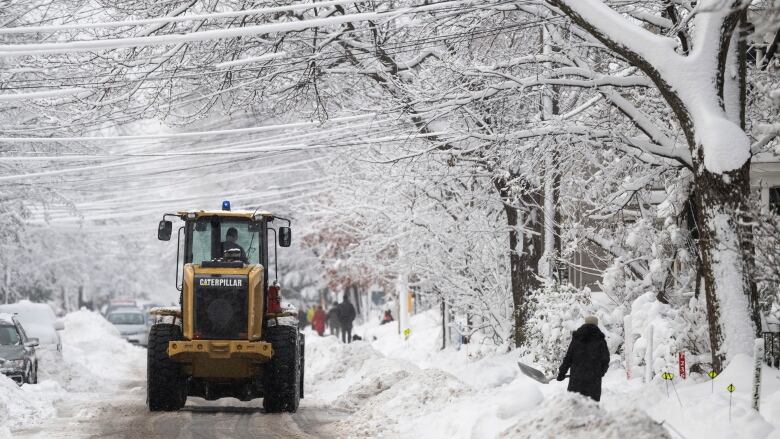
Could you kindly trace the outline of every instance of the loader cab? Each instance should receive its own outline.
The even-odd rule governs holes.
[[[200,211],[183,211],[176,214],[165,214],[158,227],[158,240],[169,241],[173,232],[173,224],[169,217],[175,217],[185,221],[177,230],[176,288],[181,292],[183,287],[182,266],[188,264],[196,265],[205,268],[221,269],[242,268],[258,264],[268,270],[271,257],[274,263],[273,272],[267,272],[263,279],[263,291],[267,291],[269,286],[269,276],[272,282],[277,276],[276,264],[277,246],[289,247],[291,243],[290,221],[284,218],[279,218],[268,212],[246,211],[231,211],[229,201],[223,203],[223,210]],[[231,231],[236,235],[232,246],[228,235]],[[230,252],[234,248],[241,249],[238,253]]]

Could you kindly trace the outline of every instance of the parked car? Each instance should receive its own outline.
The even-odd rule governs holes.
[[[147,346],[148,338],[148,329],[146,323],[145,313],[138,308],[130,307],[125,308],[119,308],[112,311],[106,316],[107,320],[115,326],[119,331],[121,336],[129,342],[143,346]]]
[[[28,300],[22,300],[16,303],[0,305],[0,313],[16,314],[17,317],[30,337],[38,338],[41,348],[61,351],[62,347],[60,335],[58,331],[64,330],[64,324],[61,320],[57,318],[52,308],[48,304],[38,303],[34,303]]]
[[[0,316],[0,372],[14,380],[20,385],[24,383],[33,384],[37,383],[38,364],[35,347],[38,346],[38,339],[28,337],[22,325],[16,316],[3,312]]]
[[[140,309],[136,301],[132,299],[113,299],[105,306],[101,313],[105,316],[107,316],[114,311],[118,309],[125,308],[136,308]]]

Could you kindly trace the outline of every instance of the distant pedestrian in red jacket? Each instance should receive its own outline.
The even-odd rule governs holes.
[[[316,310],[311,321],[313,329],[317,332],[319,336],[324,336],[326,318],[326,314],[323,309],[323,308],[320,304]]]

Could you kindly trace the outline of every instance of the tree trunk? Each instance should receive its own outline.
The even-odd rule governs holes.
[[[756,298],[751,293],[750,283],[747,274],[751,272],[749,265],[753,258],[745,257],[746,250],[741,242],[738,210],[749,196],[749,161],[741,169],[721,175],[708,172],[702,164],[695,174],[697,194],[695,198],[701,221],[698,244],[701,257],[701,269],[704,280],[713,368],[719,372],[725,366],[726,360],[740,353],[750,354],[757,324],[755,311],[749,319],[746,310],[756,309]]]
[[[361,304],[361,299],[358,287],[357,285],[353,285],[351,286],[352,298],[353,302],[356,309],[356,313],[357,315],[361,315],[362,311]]]
[[[539,209],[542,200],[538,191],[529,192],[522,191],[520,207],[515,203],[504,178],[495,178],[494,184],[502,199],[509,232],[509,246],[510,274],[514,314],[514,338],[516,347],[522,346],[526,340],[526,305],[525,300],[527,293],[538,288],[540,284],[535,272],[542,253],[542,228],[541,213]]]

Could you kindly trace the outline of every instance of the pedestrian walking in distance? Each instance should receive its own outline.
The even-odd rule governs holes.
[[[332,306],[327,313],[327,324],[330,329],[330,334],[334,335],[338,338],[340,334],[340,327],[341,329],[338,313],[338,308],[339,304],[335,301]]]
[[[338,313],[341,329],[342,341],[345,343],[351,343],[352,339],[352,333],[351,335],[352,328],[356,315],[356,310],[349,300],[349,296],[346,292],[343,297],[343,301],[338,308]]]
[[[609,353],[604,334],[598,327],[598,319],[594,316],[585,317],[585,323],[573,333],[572,339],[558,373],[557,380],[562,382],[570,369],[570,377],[567,391],[576,392],[589,397],[596,401],[600,401],[602,377],[607,373],[609,365]]]
[[[322,305],[318,305],[312,319],[312,325],[313,329],[317,332],[320,337],[324,335],[326,320],[326,314],[323,309]]]

